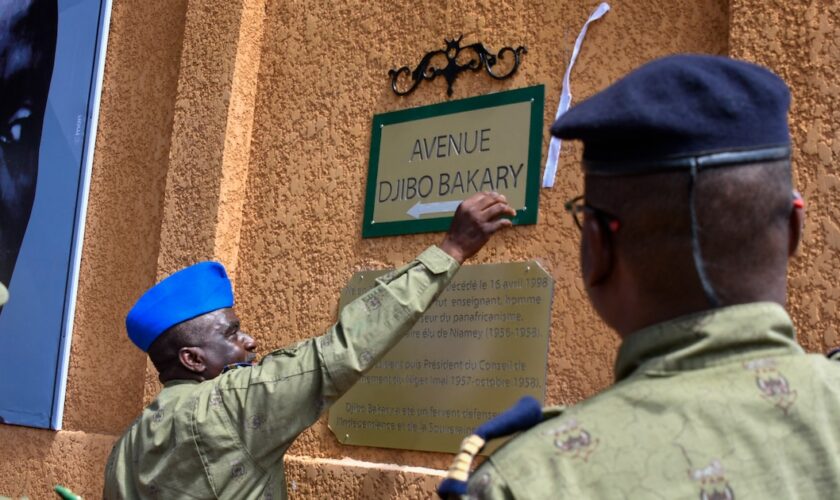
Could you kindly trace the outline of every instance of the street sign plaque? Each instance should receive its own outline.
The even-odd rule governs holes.
[[[363,228],[363,237],[370,237],[446,230],[459,203],[477,192],[494,191],[504,194],[517,213],[513,220],[514,224],[535,224],[537,219],[544,94],[543,85],[382,114],[374,115]]]
[[[554,280],[536,261],[462,266],[447,288],[402,340],[333,405],[329,413],[329,427],[342,444],[456,453],[460,441],[481,423],[503,411],[525,395],[544,400],[548,343]],[[366,271],[355,274],[341,294],[341,308],[373,287],[376,279],[387,271]]]

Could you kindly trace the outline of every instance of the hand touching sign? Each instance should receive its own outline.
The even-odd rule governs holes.
[[[505,196],[495,192],[475,194],[460,204],[454,215],[450,228],[440,246],[448,254],[461,263],[477,253],[486,243],[492,234],[502,228],[512,226],[512,221],[503,216],[515,216],[516,212],[507,202]]]

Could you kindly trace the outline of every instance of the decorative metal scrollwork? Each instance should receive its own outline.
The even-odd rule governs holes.
[[[527,49],[524,45],[516,48],[504,47],[496,54],[490,53],[481,42],[461,47],[460,43],[464,35],[452,40],[444,39],[446,45],[444,49],[430,52],[425,55],[419,64],[413,71],[407,66],[390,70],[391,84],[392,89],[397,95],[404,96],[413,92],[424,79],[430,81],[443,74],[448,86],[447,97],[453,94],[452,86],[455,80],[462,72],[469,71],[478,72],[483,68],[493,79],[501,80],[511,77],[517,70],[521,61],[521,55],[527,53]],[[494,72],[494,67],[500,62],[505,60],[509,55],[513,55],[513,64],[506,72],[498,73]],[[400,90],[397,83],[401,75],[411,76],[412,85],[406,89]]]

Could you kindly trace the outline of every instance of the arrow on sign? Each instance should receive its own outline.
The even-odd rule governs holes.
[[[406,213],[415,219],[419,219],[423,215],[435,213],[444,213],[455,212],[461,202],[459,199],[454,201],[438,202],[426,203],[418,202],[407,211]]]

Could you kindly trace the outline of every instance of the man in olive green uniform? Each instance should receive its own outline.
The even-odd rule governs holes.
[[[115,445],[107,463],[104,498],[183,498],[278,499],[287,497],[282,457],[295,438],[402,338],[445,288],[463,261],[477,252],[495,231],[512,223],[502,216],[516,214],[501,195],[483,192],[462,203],[441,246],[429,248],[410,263],[378,280],[377,286],[341,310],[338,322],[324,335],[269,354],[252,367],[256,343],[241,330],[233,306],[232,289],[222,266],[214,262],[199,263],[173,274],[144,294],[127,315],[127,329],[132,341],[149,354],[165,387]]]
[[[470,461],[462,459],[484,443],[467,443],[440,494],[489,499],[603,498],[630,499],[837,498],[840,491],[840,364],[821,355],[806,354],[796,342],[794,328],[785,310],[787,261],[798,245],[803,219],[803,201],[791,186],[789,133],[787,128],[788,90],[779,77],[758,66],[721,57],[683,55],[667,57],[645,65],[563,115],[551,128],[555,137],[583,140],[584,196],[567,204],[581,230],[581,263],[583,282],[595,311],[622,339],[615,367],[616,385],[572,407],[546,411],[541,421],[498,449],[463,483]]]

